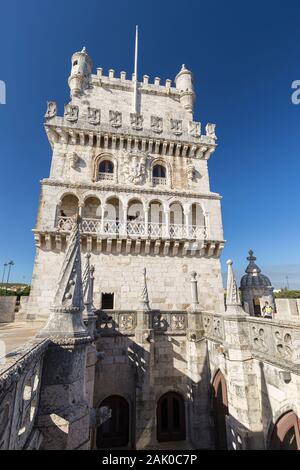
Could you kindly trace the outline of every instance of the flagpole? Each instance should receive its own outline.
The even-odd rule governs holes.
[[[135,49],[134,68],[134,98],[133,109],[134,113],[137,113],[137,95],[138,81],[137,72],[138,52],[138,26],[136,26],[135,45]]]

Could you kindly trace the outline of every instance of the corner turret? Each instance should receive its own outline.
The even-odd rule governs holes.
[[[70,93],[71,97],[78,96],[83,93],[84,89],[88,87],[92,70],[92,61],[86,51],[86,47],[83,47],[82,51],[74,53],[71,60],[72,64],[71,73],[69,77],[68,82],[70,89]]]
[[[175,78],[176,87],[180,92],[180,101],[183,107],[187,110],[193,113],[193,107],[195,100],[195,94],[193,86],[193,77],[192,73],[186,68],[184,64],[183,64],[181,69]]]

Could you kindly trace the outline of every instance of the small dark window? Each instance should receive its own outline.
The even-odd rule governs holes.
[[[157,177],[164,178],[166,177],[166,170],[164,166],[160,165],[155,165],[153,168],[153,177]]]
[[[126,400],[120,396],[112,396],[107,398],[101,403],[100,407],[107,407],[110,411],[110,417],[99,426],[97,430],[97,448],[99,449],[103,448],[124,447],[128,445],[129,437],[129,425],[130,419],[129,410],[129,406]]]
[[[114,167],[112,162],[107,160],[105,160],[101,162],[99,166],[99,172],[102,173],[113,173],[113,171]]]
[[[78,61],[76,59],[73,63],[73,67],[74,66],[78,64]]]
[[[101,309],[104,310],[104,309],[111,310],[114,308],[114,293],[102,293]]]
[[[168,392],[159,399],[157,407],[157,440],[160,442],[174,441],[185,440],[186,438],[185,416],[184,401],[180,395],[174,392]]]

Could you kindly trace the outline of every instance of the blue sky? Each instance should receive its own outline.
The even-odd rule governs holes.
[[[193,71],[197,96],[195,120],[217,123],[218,146],[209,163],[211,189],[223,195],[222,208],[225,238],[227,242],[222,258],[222,263],[229,257],[233,259],[237,270],[244,270],[248,248],[253,248],[260,264],[272,278],[272,272],[283,279],[288,273],[291,287],[300,287],[300,255],[299,242],[300,222],[299,199],[300,161],[299,157],[300,107],[291,103],[291,82],[300,78],[300,5],[299,1],[193,0],[182,2],[155,0],[73,1],[1,0],[0,33],[1,55],[0,79],[5,81],[7,89],[7,105],[0,105],[0,152],[1,160],[0,183],[1,210],[0,251],[0,275],[4,262],[13,259],[12,281],[30,282],[34,256],[34,242],[31,230],[35,224],[39,195],[39,180],[49,174],[51,151],[42,125],[47,100],[57,100],[60,115],[69,97],[67,81],[72,53],[86,46],[96,68],[102,66],[106,73],[110,68],[132,72],[135,24],[140,27],[139,74],[173,79],[183,62]]]

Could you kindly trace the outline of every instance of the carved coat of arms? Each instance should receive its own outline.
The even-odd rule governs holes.
[[[88,122],[91,124],[96,125],[100,123],[100,109],[88,107]]]
[[[78,106],[67,104],[64,109],[64,117],[70,122],[75,122],[78,120],[78,116],[79,110]]]
[[[127,155],[125,158],[123,168],[123,173],[125,181],[135,184],[140,184],[144,182],[146,175],[146,155]]]

